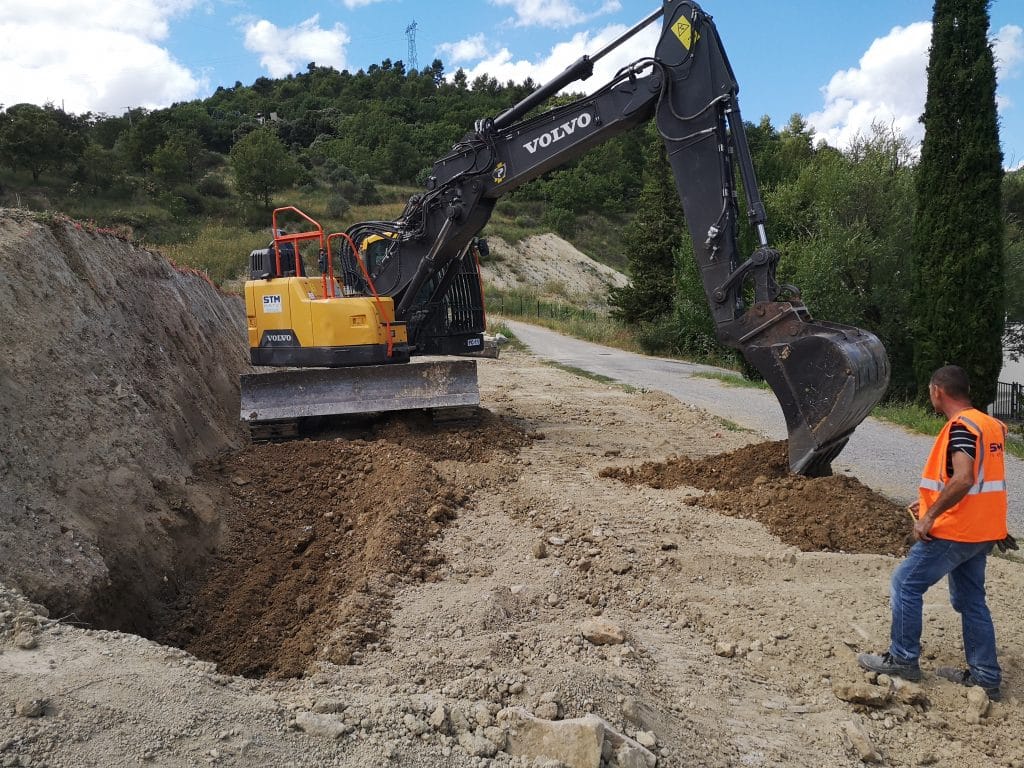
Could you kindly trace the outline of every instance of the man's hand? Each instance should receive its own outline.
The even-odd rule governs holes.
[[[915,541],[927,542],[933,540],[929,533],[934,521],[927,513],[924,518],[915,521],[913,529],[913,537]]]
[[[914,518],[917,519],[919,514],[920,502],[919,500],[916,500],[909,504],[907,508]]]

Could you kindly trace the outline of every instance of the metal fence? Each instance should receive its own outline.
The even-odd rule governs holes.
[[[992,405],[992,415],[1004,421],[1024,422],[1024,385],[1016,382],[1010,383],[998,382],[997,387],[996,398]]]
[[[533,316],[563,319],[579,319],[587,321],[595,321],[599,319],[598,313],[557,302],[549,302],[533,297],[513,294],[509,296],[501,295],[487,295],[486,300],[486,308],[499,313],[527,317]]]

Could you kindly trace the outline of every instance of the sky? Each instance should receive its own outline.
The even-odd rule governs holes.
[[[264,0],[4,0],[0,5],[0,105],[49,102],[68,111],[119,115],[131,107],[157,108],[210,95],[218,86],[249,85],[259,76],[280,77],[304,71],[309,62],[355,72],[387,58],[409,63],[409,27],[414,21],[416,53],[421,67],[440,57],[449,76],[462,66],[471,79],[485,73],[501,81],[548,80],[584,53],[594,53],[656,8],[659,3],[636,0],[334,0],[275,2]],[[766,114],[777,128],[785,126],[793,112],[805,116],[819,138],[841,148],[876,121],[895,126],[917,143],[924,134],[918,119],[924,105],[932,0],[862,0],[858,3],[803,0],[769,3],[752,0],[705,0],[701,5],[714,19],[740,86],[740,103],[745,120],[756,122]],[[997,59],[998,97],[1005,167],[1024,167],[1024,1],[992,0],[990,33]],[[607,57],[589,80],[570,87],[575,91],[597,89],[624,63],[653,54],[660,21]]]

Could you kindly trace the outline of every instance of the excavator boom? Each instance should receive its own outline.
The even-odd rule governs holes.
[[[790,465],[794,472],[811,475],[830,473],[830,463],[884,393],[889,381],[889,364],[881,341],[866,330],[815,320],[792,286],[779,286],[774,275],[781,255],[768,242],[766,219],[739,109],[737,84],[712,19],[692,0],[664,0],[663,6],[592,57],[584,56],[560,75],[496,117],[478,120],[474,129],[434,164],[424,191],[412,198],[397,221],[359,223],[346,232],[353,243],[386,242],[386,254],[367,267],[367,281],[393,302],[395,321],[405,327],[412,354],[449,354],[481,342],[483,318],[479,271],[473,246],[499,198],[616,135],[654,119],[671,165],[718,340],[742,353],[772,387],[782,407],[789,434]],[[653,55],[634,62],[588,96],[532,116],[533,110],[557,92],[592,74],[594,63],[660,17],[663,29]],[[740,188],[745,194],[747,222],[758,245],[748,258],[739,256]]]

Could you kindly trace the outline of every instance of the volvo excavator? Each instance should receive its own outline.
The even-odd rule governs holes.
[[[411,198],[398,220],[359,222],[343,233],[327,236],[314,225],[287,235],[274,222],[274,244],[252,254],[246,296],[252,363],[291,369],[245,376],[242,388],[242,419],[255,423],[323,414],[478,404],[475,360],[455,357],[480,352],[485,322],[477,240],[499,198],[616,135],[653,119],[665,144],[718,339],[741,353],[773,389],[787,422],[790,469],[804,475],[822,475],[887,388],[890,367],[881,341],[865,330],[814,319],[796,289],[775,279],[780,253],[769,244],[766,221],[738,103],[738,86],[712,18],[691,0],[664,0],[662,6],[596,54],[582,57],[558,76],[497,116],[484,118],[433,167],[424,190]],[[631,63],[589,96],[531,115],[554,94],[592,74],[595,63],[661,17],[663,26],[653,55]],[[738,253],[740,179],[756,247],[746,259]],[[302,240],[316,239],[321,276],[307,277],[301,256]]]

